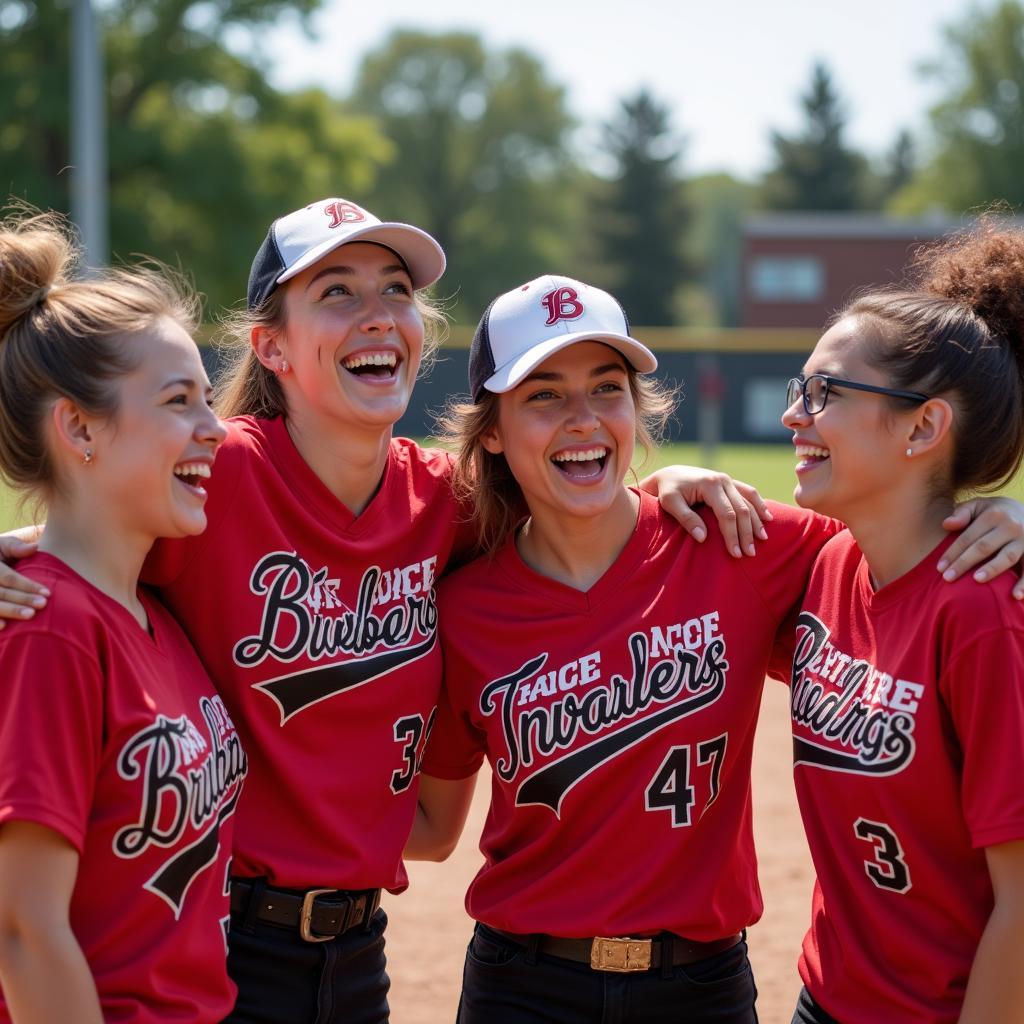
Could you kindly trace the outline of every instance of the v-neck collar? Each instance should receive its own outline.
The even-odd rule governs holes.
[[[636,525],[623,550],[600,578],[585,592],[538,572],[524,562],[516,546],[515,537],[510,537],[495,556],[496,565],[519,587],[534,592],[541,600],[581,613],[586,613],[596,609],[611,596],[620,593],[624,582],[646,556],[657,533],[661,514],[657,500],[644,492],[633,492],[639,495],[639,508]]]
[[[934,582],[938,575],[936,564],[943,552],[951,546],[957,535],[951,533],[908,571],[876,591],[872,585],[869,566],[865,557],[861,554],[856,576],[856,585],[859,596],[864,606],[873,611],[877,611],[905,601],[915,591]]]
[[[387,492],[394,476],[395,449],[393,442],[389,442],[388,454],[379,487],[364,510],[357,516],[333,494],[302,457],[288,432],[284,416],[261,421],[272,461],[304,507],[310,510],[322,521],[331,525],[340,533],[359,534],[371,528],[388,504]]]
[[[103,616],[111,621],[122,619],[124,626],[124,634],[136,636],[140,641],[150,644],[161,654],[165,654],[163,626],[158,614],[153,614],[159,600],[144,587],[136,587],[136,593],[145,611],[149,626],[148,630],[141,625],[129,609],[96,586],[61,559],[47,552],[37,552],[32,558],[32,562],[59,576],[70,577],[72,581],[88,592],[94,604],[104,609]]]

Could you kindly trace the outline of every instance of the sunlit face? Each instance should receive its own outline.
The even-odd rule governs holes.
[[[499,418],[494,432],[483,440],[488,452],[503,453],[534,517],[544,513],[583,518],[599,516],[628,497],[622,484],[632,461],[636,431],[636,410],[630,389],[625,359],[615,350],[600,342],[584,341],[570,345],[548,358],[513,390],[499,396]]]
[[[904,477],[907,465],[905,419],[914,412],[900,413],[885,396],[836,386],[830,388],[825,409],[813,416],[807,415],[799,398],[783,413],[782,422],[793,431],[797,457],[795,499],[800,506],[849,522],[860,510],[870,512]],[[823,335],[804,366],[803,377],[818,373],[883,387],[892,386],[890,380],[865,360],[864,325],[850,316],[838,322]]]
[[[421,361],[424,341],[424,325],[414,300],[411,278],[393,252],[377,244],[354,242],[340,247],[283,285],[286,323],[277,344],[290,369],[280,377],[291,413],[312,412],[352,428],[382,429],[391,427],[406,411]]]
[[[206,526],[205,504],[207,495],[203,485],[212,474],[216,451],[227,433],[209,406],[210,386],[196,344],[176,322],[165,318],[130,340],[132,356],[138,359],[138,367],[118,381],[119,403],[116,415],[92,430],[93,461],[78,475],[96,506],[95,513],[119,524],[123,530],[152,540],[158,537],[178,537],[200,533]]]

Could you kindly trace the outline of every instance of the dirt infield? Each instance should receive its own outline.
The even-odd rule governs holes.
[[[795,966],[800,942],[808,919],[812,871],[796,808],[791,775],[791,747],[785,687],[768,680],[754,754],[754,792],[755,829],[765,907],[764,918],[748,935],[759,993],[758,1008],[761,1024],[789,1024],[799,984]],[[411,887],[400,897],[388,898],[384,904],[389,915],[388,954],[393,984],[391,999],[393,1024],[451,1024],[456,1011],[464,950],[472,925],[463,908],[463,895],[481,860],[476,844],[482,826],[489,786],[479,783],[466,834],[452,858],[444,864],[410,864]]]

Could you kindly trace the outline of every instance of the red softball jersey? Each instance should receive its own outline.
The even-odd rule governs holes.
[[[786,678],[793,635],[779,627],[798,606],[815,554],[839,525],[820,516],[772,504],[774,520],[754,559],[732,560],[714,537],[699,545],[647,495],[641,494],[637,527],[617,560],[589,591],[582,592],[530,570],[510,540],[491,560],[479,559],[442,582],[439,595],[446,692],[423,764],[426,774],[447,779],[467,778],[487,758],[492,768],[491,806],[480,843],[486,861],[466,895],[470,916],[498,929],[570,937],[645,935],[665,930],[702,942],[722,938],[758,920],[762,909],[751,826],[750,771],[753,737],[766,670]]]
[[[967,578],[945,583],[934,567],[950,537],[909,572],[876,592],[855,539],[845,532],[825,546],[815,566],[797,627],[791,694],[796,788],[817,874],[810,930],[804,943],[799,969],[809,991],[826,1012],[847,1024],[877,1024],[881,1020],[941,1024],[957,1022],[977,945],[994,904],[984,848],[1024,837],[1024,607],[1009,597],[1013,579],[1008,573],[985,586]]]
[[[70,924],[94,976],[105,1021],[161,1022],[170,1021],[219,1022],[234,1005],[235,990],[226,973],[227,885],[235,810],[246,769],[246,759],[227,711],[179,626],[154,597],[140,590],[152,632],[147,633],[124,608],[51,555],[38,553],[19,564],[19,572],[49,587],[52,597],[32,621],[9,621],[0,638],[0,823],[31,822],[52,829],[74,846],[80,858],[70,905]],[[10,1019],[0,995],[0,1020]]]
[[[451,456],[393,439],[380,489],[358,518],[333,496],[296,451],[283,420],[233,419],[208,484],[208,528],[200,537],[158,542],[145,571],[191,639],[231,713],[250,757],[250,774],[237,818],[234,870],[240,876],[265,876],[276,887],[406,888],[407,878],[401,857],[417,804],[419,761],[436,707],[441,677],[434,584],[456,545],[472,535],[450,488]]]

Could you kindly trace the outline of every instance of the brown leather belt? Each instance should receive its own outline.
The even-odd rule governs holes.
[[[352,891],[331,889],[289,890],[264,886],[261,893],[254,881],[236,877],[231,879],[230,908],[233,914],[252,914],[257,920],[285,928],[295,928],[306,942],[326,942],[356,927],[369,924],[379,907],[381,889]],[[255,898],[259,899],[254,912],[249,903]]]
[[[743,938],[739,933],[718,940],[699,942],[672,935],[665,935],[653,938],[609,938],[575,939],[541,935],[536,948],[540,952],[572,961],[589,964],[593,969],[614,972],[633,972],[660,968],[665,949],[670,950],[670,963],[675,966],[697,962],[734,948]],[[528,947],[534,936],[511,933],[484,925],[490,931],[517,945]]]

